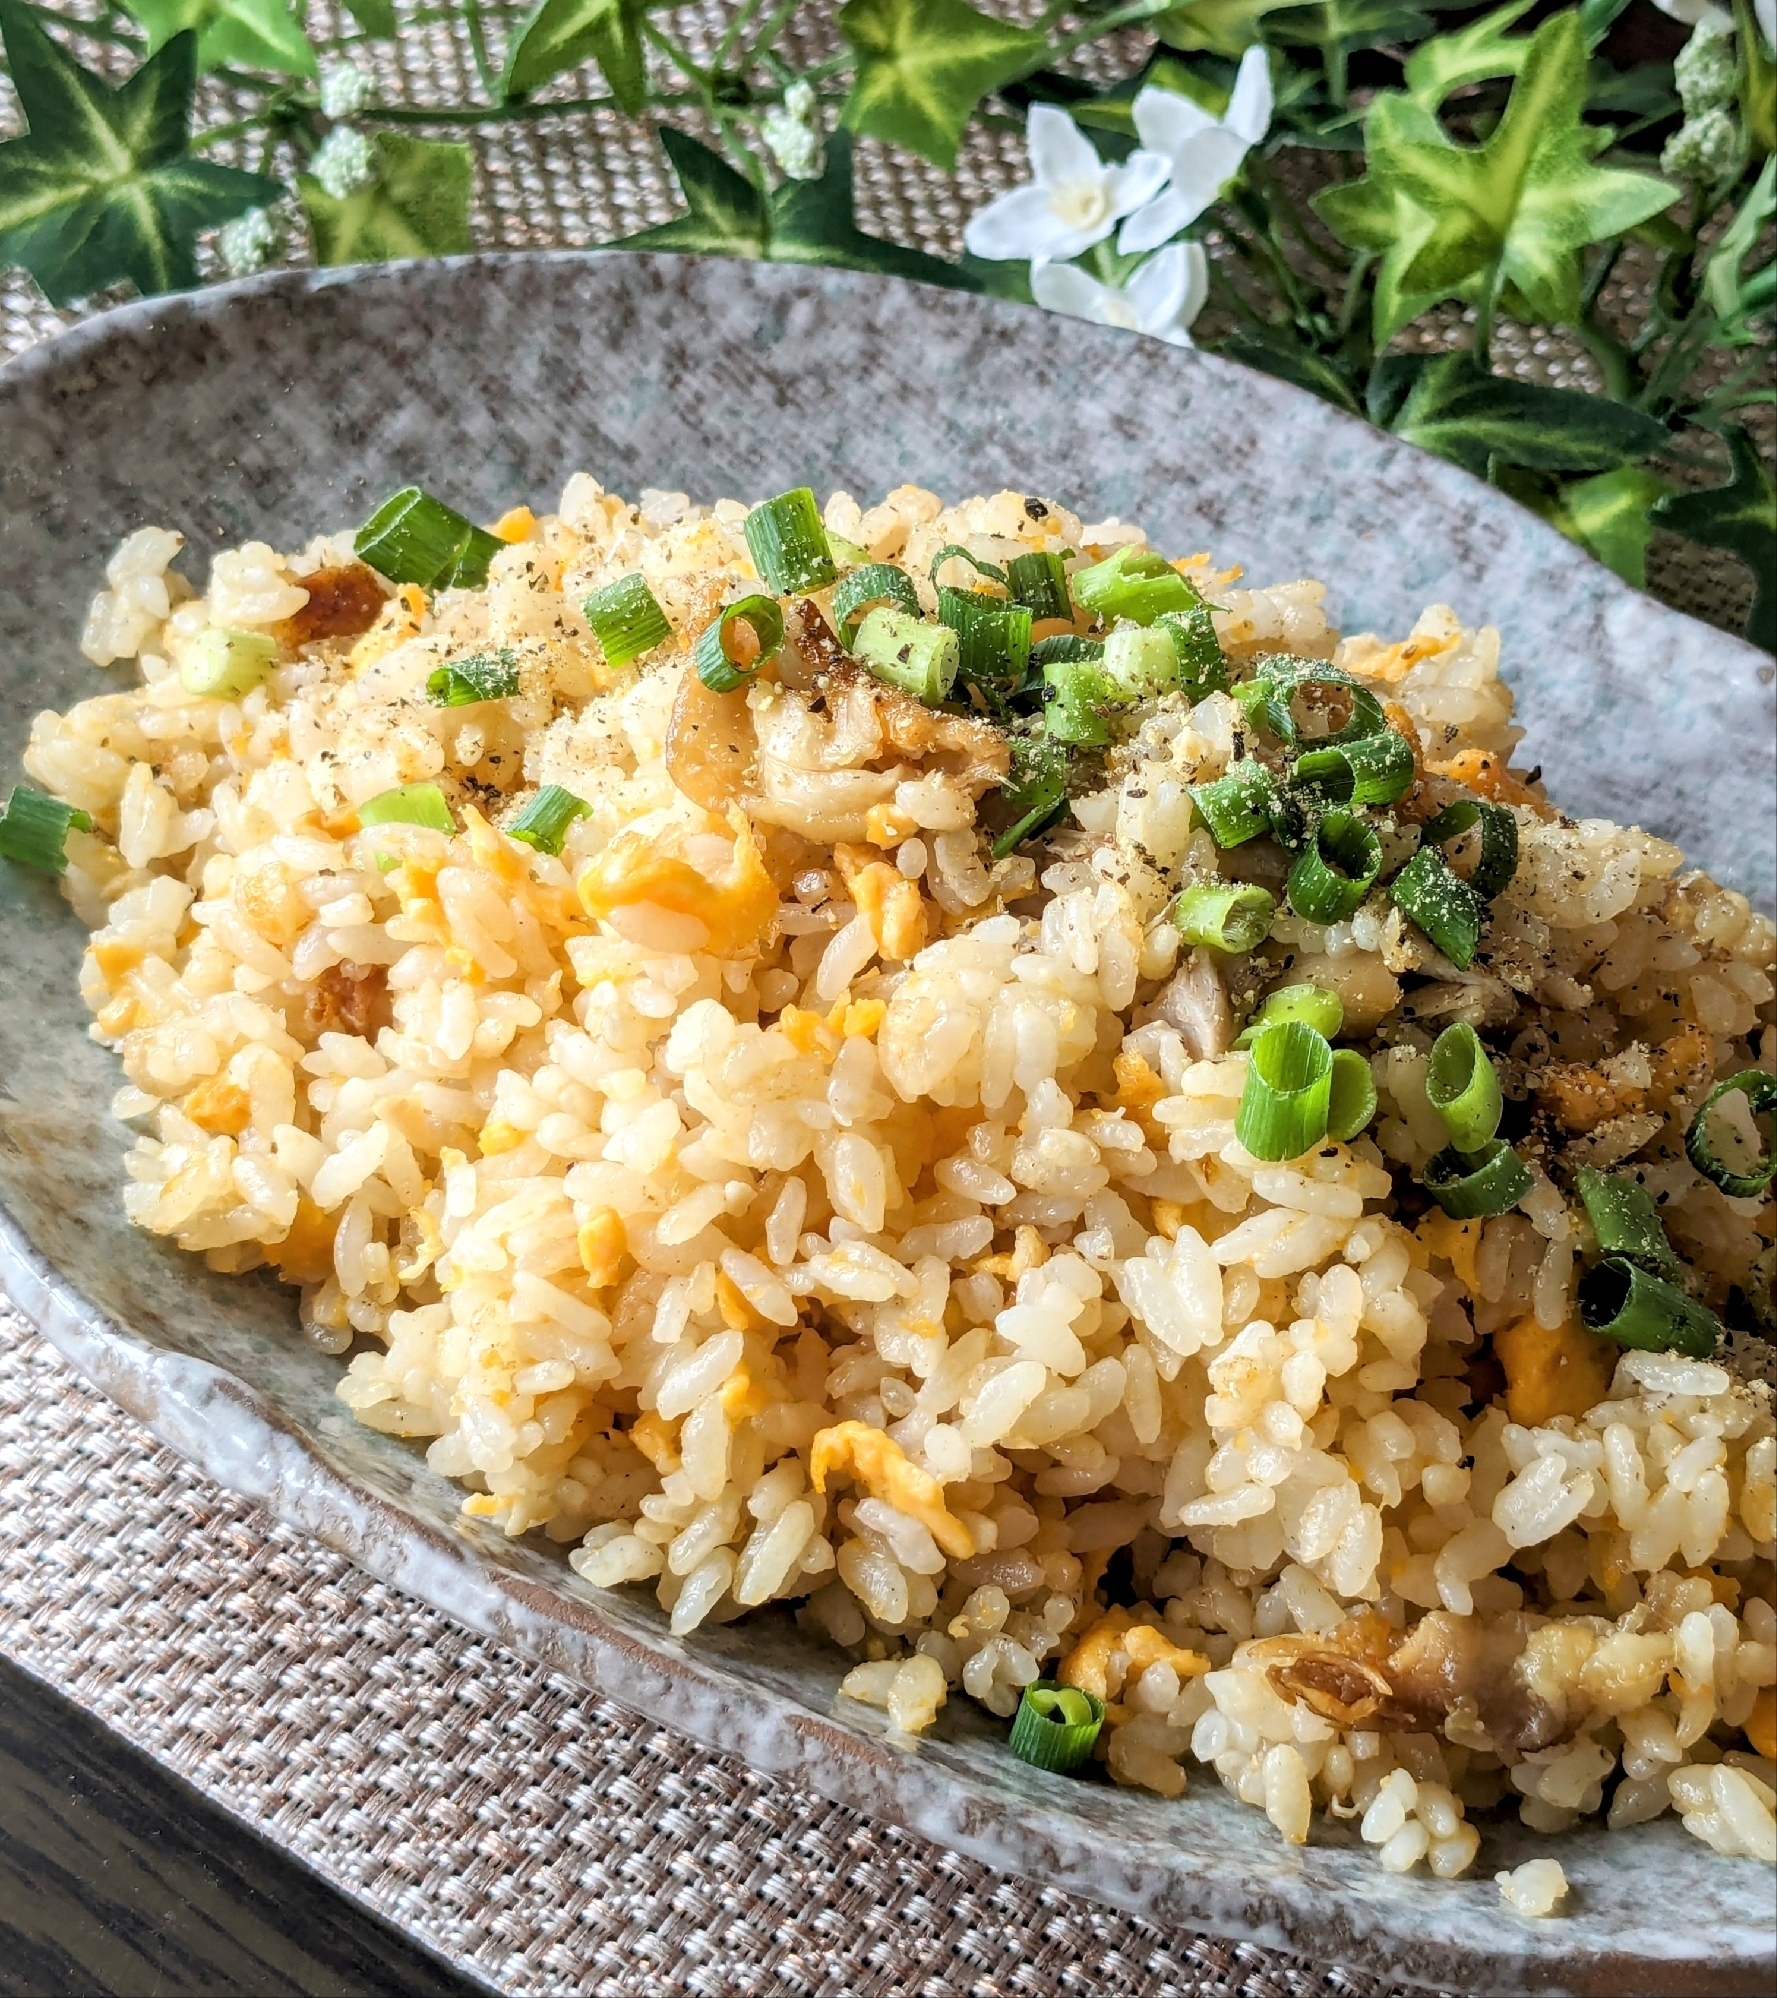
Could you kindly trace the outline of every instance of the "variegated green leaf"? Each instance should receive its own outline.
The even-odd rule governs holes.
[[[1045,35],[994,19],[959,0],[848,0],[838,15],[838,27],[858,58],[854,82],[842,115],[847,128],[913,150],[947,170],[954,168],[960,137],[983,96],[1040,66],[1048,49]]]
[[[647,0],[540,0],[509,41],[502,81],[507,96],[527,96],[563,71],[594,59],[621,107],[631,116],[640,115],[645,99],[644,50],[642,24]]]
[[[658,132],[688,207],[688,214],[621,239],[616,247],[665,250],[760,259],[768,256],[769,218],[760,190],[699,141],[667,125]]]
[[[223,67],[313,76],[317,69],[314,52],[284,0],[123,0],[127,11],[147,29],[151,55],[179,33],[190,30],[198,36],[198,66],[201,73]]]
[[[1519,73],[1530,45],[1529,36],[1508,36],[1505,31],[1530,10],[1536,0],[1508,0],[1508,4],[1458,29],[1421,42],[1404,65],[1408,93],[1433,112],[1454,92],[1468,84]]]
[[[1744,630],[1748,639],[1769,651],[1777,651],[1777,495],[1772,476],[1745,430],[1731,425],[1723,433],[1730,447],[1733,475],[1726,485],[1669,496],[1654,509],[1659,524],[1707,545],[1727,550],[1747,565],[1756,580],[1755,599]]]
[[[468,213],[474,171],[469,146],[424,140],[384,131],[371,139],[378,177],[372,184],[341,199],[330,195],[313,176],[301,176],[297,188],[314,236],[317,262],[329,266],[459,254],[471,249]]]
[[[1148,24],[1164,44],[1186,51],[1200,50],[1233,58],[1264,38],[1264,17],[1293,4],[1298,0],[1184,0],[1157,16]]]
[[[116,89],[83,68],[47,34],[19,0],[0,0],[0,32],[28,133],[0,145],[0,264],[23,265],[55,304],[66,304],[124,280],[148,296],[197,284],[193,245],[198,233],[283,194],[276,180],[188,157],[190,114],[196,71],[196,36],[178,34]]]

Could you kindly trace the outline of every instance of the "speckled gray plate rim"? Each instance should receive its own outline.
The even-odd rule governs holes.
[[[1013,306],[855,274],[602,253],[544,253],[278,276],[109,313],[0,369],[0,777],[13,774],[31,712],[103,689],[76,649],[81,613],[117,537],[152,520],[184,529],[190,574],[216,549],[254,536],[285,546],[364,517],[377,496],[415,479],[481,518],[523,499],[548,505],[572,468],[632,495],[644,484],[752,498],[803,481],[868,497],[908,479],[955,494],[1007,485],[1144,522],[1169,547],[1207,547],[1259,578],[1325,576],[1345,627],[1404,631],[1427,600],[1500,624],[1530,741],[1562,803],[1668,832],[1768,907],[1777,769],[1768,660],[1632,591],[1500,494],[1282,384],[1211,359]],[[1576,1831],[1556,1847],[1574,1887],[1566,1917],[1528,1925],[1505,1914],[1489,1874],[1546,1847],[1513,1824],[1488,1825],[1477,1877],[1455,1885],[1387,1875],[1346,1835],[1291,1850],[1201,1771],[1180,1802],[1030,1771],[1005,1754],[1002,1730],[959,1700],[916,1748],[886,1739],[879,1718],[835,1697],[840,1661],[776,1613],[676,1642],[646,1595],[590,1590],[553,1549],[509,1541],[457,1515],[460,1492],[428,1471],[418,1449],[358,1426],[332,1395],[340,1366],[299,1341],[287,1294],[265,1278],[224,1279],[124,1223],[120,1198],[126,1132],[108,1117],[116,1064],[90,1041],[76,983],[82,932],[51,883],[0,867],[0,1279],[82,1373],[204,1470],[447,1613],[749,1762],[987,1861],[1146,1915],[1460,1991],[1735,1992],[1768,1988],[1773,1954],[1772,1879],[1751,1862],[1718,1862],[1669,1819],[1622,1835]]]

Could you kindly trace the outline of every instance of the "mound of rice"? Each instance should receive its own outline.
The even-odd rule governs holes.
[[[713,696],[687,667],[691,642],[753,573],[736,504],[647,491],[634,506],[576,475],[552,516],[508,515],[485,590],[391,589],[339,538],[220,554],[201,596],[171,567],[181,536],[147,527],[118,549],[84,635],[95,665],[134,660],[139,683],[37,719],[26,769],[94,822],[67,840],[95,1035],[122,1058],[132,1219],[232,1273],[267,1265],[299,1290],[305,1335],[345,1364],[340,1399],[468,1488],[467,1515],[561,1543],[589,1583],[651,1587],[680,1635],[776,1601],[852,1656],[843,1691],[917,1734],[957,1691],[1003,1717],[1045,1671],[1102,1696],[1109,1776],[1177,1797],[1196,1762],[1300,1844],[1320,1813],[1355,1824],[1389,1870],[1464,1874],[1481,1844],[1471,1813],[1504,1805],[1549,1834],[1603,1811],[1614,1828],[1672,1811],[1719,1854],[1775,1857],[1772,1392],[1741,1367],[1603,1346],[1575,1318],[1576,1262],[1593,1248],[1572,1169],[1632,1165],[1711,1304],[1768,1292],[1774,1201],[1728,1199],[1687,1163],[1683,1129],[1715,1078],[1776,1063],[1772,924],[1644,832],[1561,817],[1520,773],[1496,636],[1434,606],[1399,640],[1339,637],[1311,580],[1256,589],[1189,557],[1231,667],[1282,650],[1352,669],[1416,747],[1420,814],[1472,793],[1513,807],[1522,856],[1473,967],[1459,972],[1377,891],[1350,921],[1322,928],[1286,915],[1250,960],[1185,949],[1164,912],[1182,885],[1234,870],[1193,815],[1186,787],[1225,770],[1245,718],[1227,694],[1147,704],[1058,831],[995,861],[980,826],[1008,772],[1004,736],[840,667],[821,592],[788,605],[790,643],[742,694]],[[1382,1113],[1363,1137],[1265,1165],[1235,1139],[1241,1016],[1284,976],[1333,989],[1373,1065]],[[1411,1177],[1446,1140],[1423,1089],[1431,1038],[1457,1019],[1481,1029],[1528,1127],[1533,1192],[1484,1223],[1429,1212]],[[909,486],[869,508],[835,494],[827,527],[917,581],[948,543],[990,560],[1051,548],[1077,568],[1143,536],[1008,492],[952,506]],[[609,669],[579,607],[590,589],[640,571],[674,634],[624,671]],[[209,625],[271,634],[279,663],[238,703],[187,694],[178,667]],[[516,657],[519,693],[457,709],[426,701],[427,675],[492,645]],[[546,783],[589,803],[555,858],[501,832]],[[360,822],[355,808],[393,786],[440,784],[461,830]]]

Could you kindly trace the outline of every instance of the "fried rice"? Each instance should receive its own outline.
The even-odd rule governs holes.
[[[1509,808],[1518,866],[1466,967],[1441,952],[1379,887],[1346,920],[1305,922],[1286,903],[1270,840],[1225,851],[1192,808],[1251,741],[1250,713],[1227,690],[1136,703],[1073,764],[1071,812],[998,856],[1012,746],[985,714],[927,705],[860,668],[836,639],[830,587],[782,599],[786,640],[735,692],[714,692],[691,663],[697,639],[737,595],[760,587],[738,504],[645,491],[638,506],[572,477],[557,511],[509,514],[484,588],[397,586],[365,566],[347,536],[219,554],[197,595],[172,565],[181,537],[145,527],[117,550],[83,636],[97,666],[134,662],[135,683],[36,719],[26,767],[55,796],[90,816],[68,833],[66,891],[92,932],[81,987],[126,1079],[115,1113],[141,1128],[128,1156],[128,1212],[220,1271],[266,1268],[299,1291],[302,1334],[344,1363],[337,1393],[360,1422],[415,1443],[485,1523],[554,1541],[586,1582],[651,1590],[679,1636],[780,1603],[852,1660],[842,1691],[911,1735],[931,1726],[948,1698],[1006,1716],[1051,1676],[1102,1701],[1108,1775],[1175,1798],[1203,1764],[1289,1841],[1348,1820],[1391,1870],[1456,1877],[1474,1864],[1479,1814],[1511,1808],[1548,1834],[1602,1813],[1613,1828],[1669,1812],[1721,1855],[1773,1858],[1774,1441],[1771,1391],[1747,1355],[1768,1307],[1774,1222],[1769,1187],[1723,1192],[1687,1156],[1686,1133],[1718,1080],[1776,1066],[1772,923],[1662,840],[1595,819],[1573,821],[1513,766],[1512,704],[1492,630],[1433,605],[1410,634],[1341,637],[1315,581],[1253,587],[1195,554],[1173,564],[1210,606],[1234,682],[1278,654],[1334,664],[1380,703],[1413,755],[1412,790],[1377,818],[1397,864],[1435,810],[1465,797]],[[948,506],[917,488],[826,503],[827,531],[855,560],[896,565],[926,614],[985,565],[1053,550],[1074,574],[1144,535],[1011,492]],[[1251,1056],[1231,1043],[1267,992],[1308,983],[1338,995],[1345,1039],[1369,1061],[1376,1119],[1361,1134],[1262,1160],[1234,1134]],[[1655,1200],[1685,1284],[1730,1332],[1716,1357],[1623,1348],[1581,1323],[1575,1284],[1597,1254],[1579,1168],[1631,1175]],[[1508,1212],[1458,1218],[1420,1182],[1448,1138],[1425,1089],[1435,1036],[1466,1021],[1484,1037],[1530,1186]],[[1189,946],[1169,915],[1182,888],[1234,876],[1276,890],[1280,913],[1256,951]],[[590,593],[639,574],[671,631],[634,663],[614,669],[588,627]],[[194,696],[181,675],[210,629],[272,640],[266,677],[238,699]],[[515,692],[454,707],[425,691],[440,669],[496,650],[515,669]],[[543,786],[585,806],[556,854],[506,831]],[[359,808],[401,786],[437,785],[453,827],[365,821]],[[1544,1861],[1502,1884],[1530,1914],[1557,1902]],[[1745,1097],[1723,1098],[1718,1127],[1745,1157],[1760,1147]]]

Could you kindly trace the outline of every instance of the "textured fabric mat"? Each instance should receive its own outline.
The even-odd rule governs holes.
[[[1397,1988],[1265,1950],[1166,1931],[962,1858],[749,1769],[463,1629],[213,1484],[91,1389],[0,1299],[0,1649],[429,1949],[505,1992],[591,1993],[602,1998],[1230,1998],[1393,1998]]]

